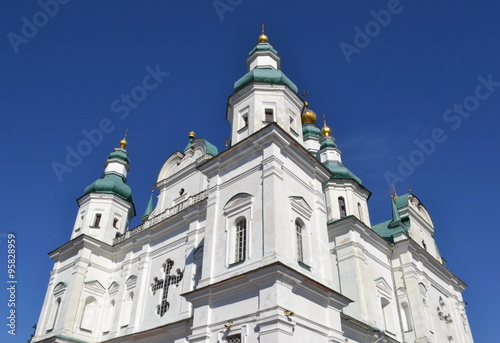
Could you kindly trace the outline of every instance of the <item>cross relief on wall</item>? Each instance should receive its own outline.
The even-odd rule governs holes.
[[[172,285],[178,286],[183,276],[183,272],[178,268],[176,271],[177,275],[170,275],[174,263],[171,259],[167,259],[163,265],[164,277],[163,279],[158,279],[158,277],[155,277],[151,285],[154,296],[156,292],[162,288],[162,295],[160,304],[157,307],[157,311],[158,315],[162,316],[166,313],[169,308],[170,304],[167,300],[169,288]]]

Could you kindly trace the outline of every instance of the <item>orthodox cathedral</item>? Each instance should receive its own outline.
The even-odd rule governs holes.
[[[226,115],[231,127],[231,140],[226,150],[219,152],[215,146],[191,132],[185,149],[170,154],[159,171],[156,186],[159,193],[155,202],[152,195],[139,226],[129,229],[129,222],[136,214],[132,191],[126,183],[130,164],[125,137],[107,159],[103,176],[89,185],[78,200],[79,207],[70,240],[50,253],[54,264],[33,342],[58,343],[88,342],[249,343],[299,342],[328,343],[364,342],[473,343],[462,296],[466,285],[446,267],[433,238],[434,228],[431,216],[415,194],[394,195],[391,202],[392,219],[372,226],[367,203],[371,193],[358,177],[342,164],[341,152],[326,123],[319,129],[316,115],[298,94],[298,88],[281,70],[280,57],[263,32],[247,58],[247,73],[234,83],[234,92],[228,99]]]

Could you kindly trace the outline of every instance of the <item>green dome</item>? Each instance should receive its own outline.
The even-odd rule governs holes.
[[[109,155],[108,159],[119,159],[124,161],[128,163],[130,163],[130,161],[126,152],[119,150],[115,150]]]
[[[333,137],[329,136],[326,137],[325,136],[321,143],[320,150],[329,147],[333,148],[337,148],[337,146]]]
[[[321,132],[321,131],[316,124],[303,124],[302,128],[303,136],[305,139],[307,136],[311,136],[322,137]]]
[[[264,43],[259,43],[250,51],[249,55],[252,55],[254,52],[259,51],[270,51],[277,55],[278,55],[278,52],[268,43],[262,42]]]
[[[106,174],[102,178],[95,181],[92,184],[85,188],[84,195],[91,193],[103,193],[114,194],[119,196],[133,204],[133,198],[131,188],[127,185],[125,183],[122,177],[114,174]]]
[[[268,68],[256,68],[250,71],[237,81],[235,82],[234,87],[235,92],[253,81],[258,81],[263,82],[284,84],[291,88],[296,94],[298,92],[298,88],[281,70],[277,70]]]
[[[362,184],[362,181],[353,173],[345,167],[339,163],[337,162],[326,162],[325,165],[333,174],[332,178],[345,179],[352,179],[356,181],[360,184]]]
[[[206,154],[213,156],[216,156],[218,153],[218,148],[206,140],[202,138],[192,138],[194,139],[190,139],[189,143],[187,145],[184,150],[185,151],[192,147],[192,143],[196,140],[202,140],[205,145],[206,150]]]

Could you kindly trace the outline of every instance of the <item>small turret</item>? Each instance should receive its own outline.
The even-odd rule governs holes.
[[[321,131],[323,137],[320,139],[320,148],[318,152],[317,157],[333,174],[329,181],[324,185],[324,191],[326,196],[329,209],[328,220],[335,220],[352,215],[356,217],[367,225],[371,225],[370,224],[367,202],[371,194],[362,184],[362,180],[358,177],[342,164],[341,156],[341,152],[337,145],[333,136],[331,136],[331,130],[326,123],[326,116],[323,115],[324,126]]]
[[[130,161],[126,149],[127,144],[126,135],[119,143],[120,147],[114,149],[108,157],[105,163],[105,170],[101,178],[95,181],[85,188],[83,196],[77,200],[80,207],[79,213],[77,217],[72,235],[72,239],[82,234],[86,234],[111,245],[115,237],[124,233],[127,229],[130,221],[135,215],[135,208],[131,188],[126,184]]]
[[[271,123],[275,123],[287,132],[303,145],[301,125],[301,114],[304,104],[297,93],[299,88],[281,71],[281,62],[277,52],[269,41],[263,30],[257,43],[250,52],[247,61],[247,73],[234,83],[234,93],[229,97],[226,117],[231,125],[231,143],[234,145]]]

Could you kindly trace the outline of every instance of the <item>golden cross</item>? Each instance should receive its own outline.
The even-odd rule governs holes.
[[[125,140],[128,133],[128,129],[127,128],[124,136],[124,138]]]
[[[311,91],[308,91],[304,90],[302,94],[302,95],[303,100],[307,100],[306,99],[307,94]]]
[[[265,32],[265,28],[266,24],[262,24],[261,29],[263,36]]]

